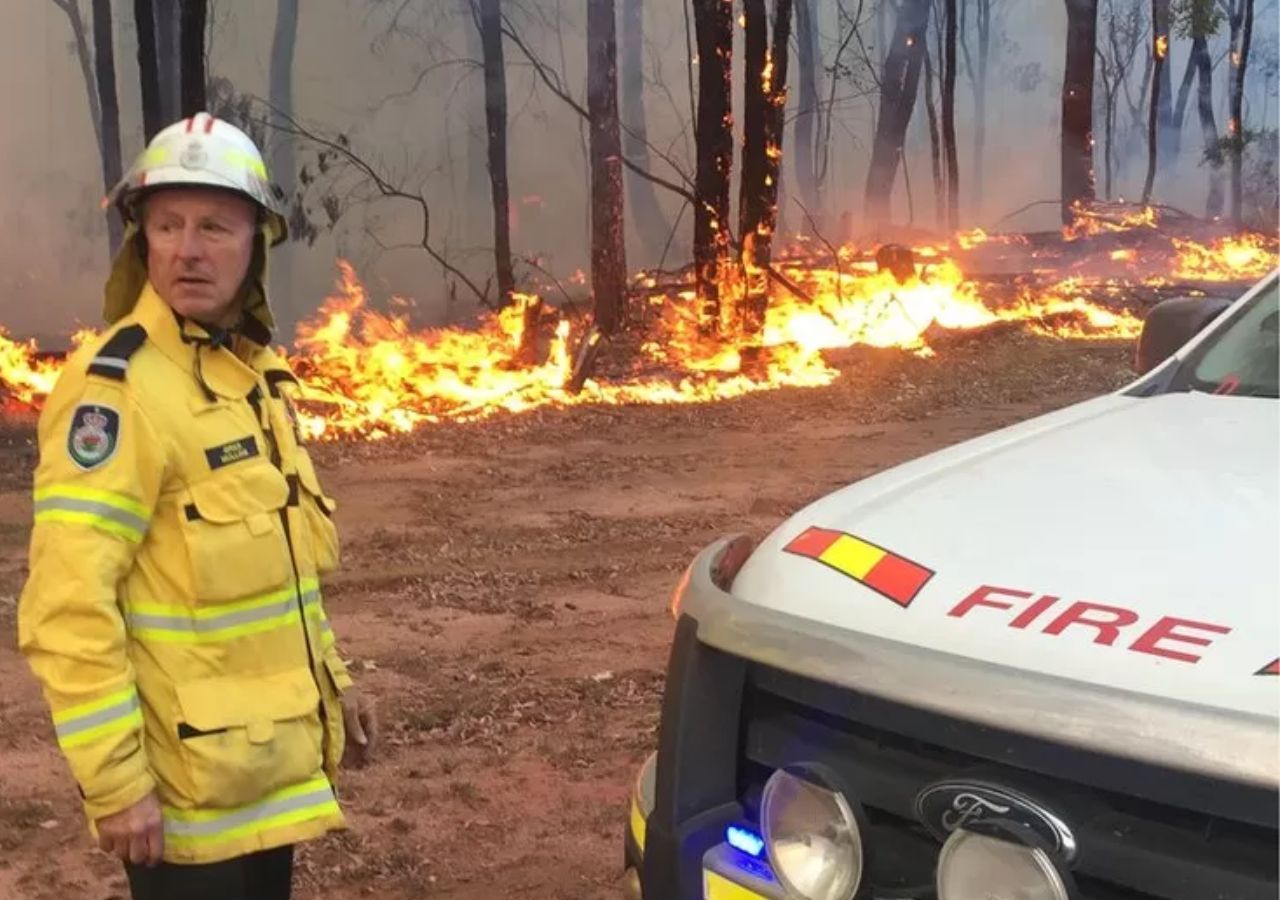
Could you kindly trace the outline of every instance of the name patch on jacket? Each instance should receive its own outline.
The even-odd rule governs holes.
[[[260,455],[256,440],[253,436],[248,436],[215,447],[204,450],[210,468],[215,470],[228,465]]]
[[[116,410],[107,406],[95,404],[82,404],[74,410],[68,435],[67,448],[68,454],[74,463],[83,470],[90,470],[103,464],[115,454],[120,439],[120,416]]]

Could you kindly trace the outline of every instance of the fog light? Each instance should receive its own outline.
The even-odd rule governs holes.
[[[818,769],[776,770],[764,787],[761,808],[762,829],[767,853],[775,875],[790,895],[805,900],[852,900],[862,880],[864,860],[860,826],[849,801]]]
[[[939,900],[1070,900],[1069,877],[1062,873],[1051,855],[1043,849],[960,829],[950,835],[941,852],[937,870],[937,888]]]

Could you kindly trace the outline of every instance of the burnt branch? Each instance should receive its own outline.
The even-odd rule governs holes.
[[[466,273],[452,264],[431,244],[431,209],[424,196],[401,188],[391,182],[370,163],[355,152],[344,135],[330,138],[309,129],[293,118],[275,109],[271,109],[272,116],[255,120],[258,125],[304,140],[335,154],[371,182],[383,198],[411,201],[421,209],[423,220],[421,246],[434,261],[468,287],[482,305],[496,311],[500,307],[489,299],[487,291],[482,291]]]

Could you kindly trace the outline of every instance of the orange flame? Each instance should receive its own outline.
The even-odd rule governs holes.
[[[1129,231],[1136,229],[1154,229],[1158,226],[1155,207],[1145,206],[1136,211],[1127,211],[1120,209],[1113,212],[1104,209],[1091,207],[1077,201],[1072,206],[1073,222],[1063,228],[1063,238],[1069,241],[1073,241],[1102,234]]]
[[[62,368],[61,360],[51,357],[42,356],[34,341],[14,341],[4,327],[0,325],[0,397],[8,406],[30,407],[40,405],[52,389]],[[78,347],[94,337],[95,331],[88,329],[80,329],[71,336],[72,347]]]
[[[1017,322],[1039,334],[1065,338],[1132,338],[1140,332],[1140,319],[1123,308],[1128,286],[1139,280],[1151,286],[1173,278],[1204,281],[1246,281],[1267,273],[1277,259],[1277,242],[1253,234],[1203,243],[1158,235],[1153,210],[1101,212],[1079,206],[1074,239],[1134,228],[1154,249],[1103,250],[1095,257],[1124,265],[1126,279],[1106,282],[1057,276],[1041,268],[1034,279],[973,281],[947,250],[1030,243],[1024,235],[989,234],[981,229],[958,233],[945,245],[914,248],[915,266],[896,275],[878,269],[865,252],[848,245],[819,260],[801,245],[766,269],[746,259],[721,262],[719,322],[708,323],[694,290],[678,285],[664,289],[657,273],[640,272],[630,281],[643,309],[638,350],[628,369],[611,357],[611,377],[574,384],[574,354],[599,338],[585,323],[529,294],[518,294],[510,308],[483,315],[474,326],[414,328],[406,302],[393,300],[391,313],[374,309],[352,266],[340,260],[336,290],[312,319],[299,325],[290,362],[304,384],[303,427],[313,440],[352,436],[377,439],[440,421],[470,421],[539,407],[587,404],[702,403],[778,388],[827,385],[840,375],[823,354],[850,346],[894,347],[932,357],[931,340],[947,331]],[[54,383],[60,363],[40,357],[34,342],[15,342],[0,330],[0,395],[13,404],[38,407]],[[738,302],[744,296],[765,300],[762,321]],[[529,320],[536,320],[537,334],[523,333]],[[569,280],[587,281],[584,272]]]
[[[1276,265],[1276,254],[1274,245],[1261,235],[1247,234],[1221,238],[1207,245],[1188,240],[1172,238],[1177,254],[1172,274],[1176,278],[1205,281],[1236,281],[1262,278]]]

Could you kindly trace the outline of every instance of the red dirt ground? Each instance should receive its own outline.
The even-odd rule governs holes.
[[[797,508],[836,487],[940,447],[1119,386],[1131,376],[1129,345],[1070,343],[1003,334],[923,361],[896,351],[850,351],[838,361],[845,376],[828,389],[778,391],[711,406],[553,409],[469,426],[440,426],[394,442],[320,446],[323,477],[339,502],[345,568],[326,588],[326,604],[361,686],[380,697],[384,744],[374,767],[351,774],[341,788],[353,828],[301,850],[296,895],[305,899],[401,898],[590,900],[617,897],[626,797],[635,768],[654,742],[670,626],[664,603],[678,572],[701,546],[728,529],[765,533]],[[119,866],[92,848],[36,684],[15,648],[15,600],[23,583],[30,513],[31,431],[21,424],[0,432],[0,717],[0,896],[12,900],[103,900],[127,896]]]

